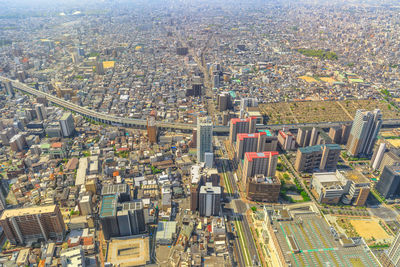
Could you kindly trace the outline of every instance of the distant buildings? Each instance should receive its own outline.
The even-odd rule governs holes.
[[[10,243],[15,245],[16,244],[22,245],[31,242],[35,242],[41,239],[47,241],[49,240],[62,241],[65,234],[65,225],[59,207],[55,205],[49,206],[38,206],[26,208],[10,209],[4,211],[0,218],[0,224],[3,229],[6,236]]]
[[[199,196],[199,210],[200,216],[207,216],[205,217],[214,216],[218,216],[220,215],[221,203],[221,187],[219,186],[213,186],[211,182],[207,182],[205,185],[200,187]]]
[[[205,162],[205,153],[208,152],[213,152],[213,125],[211,119],[208,117],[200,117],[198,118],[197,129],[197,158],[198,162]]]
[[[296,155],[295,168],[297,171],[304,172],[312,172],[316,170],[324,171],[325,170],[335,170],[340,156],[341,149],[339,145],[335,144],[328,144],[324,145],[319,145],[299,148]]]
[[[393,198],[400,197],[400,165],[396,164],[397,165],[389,166],[385,166],[383,169],[382,173],[378,182],[375,188],[383,198]]]
[[[357,110],[352,127],[350,133],[349,139],[347,145],[348,155],[355,157],[367,157],[371,155],[375,143],[377,139],[378,134],[382,124],[382,115],[379,109],[375,109],[373,112],[364,110]]]

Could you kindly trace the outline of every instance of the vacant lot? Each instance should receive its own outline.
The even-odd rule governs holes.
[[[374,238],[379,241],[389,239],[390,237],[386,231],[381,227],[377,221],[373,220],[350,220],[350,222],[360,236],[367,240],[370,239]]]
[[[396,110],[386,102],[378,100],[346,100],[342,101],[316,101],[294,102],[287,102],[264,104],[260,104],[260,112],[269,118],[267,124],[306,123],[319,122],[352,121],[357,109],[363,109],[372,110],[378,108],[382,111],[383,117],[385,119],[400,118],[400,112]]]

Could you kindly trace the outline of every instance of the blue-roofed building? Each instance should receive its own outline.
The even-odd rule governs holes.
[[[295,164],[295,170],[303,172],[312,172],[319,171],[336,170],[338,161],[340,157],[341,147],[336,144],[327,144],[323,145],[318,145],[299,148],[297,152]]]

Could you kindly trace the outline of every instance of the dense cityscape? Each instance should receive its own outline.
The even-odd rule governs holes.
[[[251,0],[247,1],[127,0],[82,1],[2,0],[0,8],[0,266],[78,267],[105,266],[216,266],[339,266],[369,266],[400,267],[400,6],[397,1],[349,0],[316,1]]]

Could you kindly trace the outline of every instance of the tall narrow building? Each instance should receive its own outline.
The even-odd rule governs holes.
[[[394,240],[388,250],[381,254],[381,262],[382,266],[387,267],[393,267],[400,266],[400,232],[398,232]]]
[[[210,117],[200,117],[198,118],[197,127],[197,156],[198,162],[205,162],[205,153],[208,152],[213,152],[212,137],[213,139],[213,125]]]
[[[236,143],[237,134],[242,133],[255,133],[256,129],[256,124],[257,118],[255,117],[248,117],[250,118],[243,119],[235,118],[231,119],[230,124],[230,131],[229,140],[232,145],[235,141]]]
[[[351,130],[347,145],[348,155],[355,157],[367,157],[371,155],[373,150],[374,145],[377,139],[378,134],[382,124],[382,115],[380,109],[376,109],[373,111],[357,110]]]
[[[60,119],[59,121],[62,133],[64,137],[68,137],[72,135],[74,131],[75,127],[74,125],[74,121],[73,117],[71,113],[64,113]]]
[[[157,143],[157,132],[156,121],[155,116],[149,116],[147,120],[147,131],[148,139],[150,143]]]

